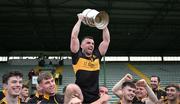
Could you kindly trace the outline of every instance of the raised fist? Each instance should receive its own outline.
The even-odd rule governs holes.
[[[129,74],[126,74],[124,78],[125,78],[126,81],[131,81],[133,79],[132,75],[128,73]]]
[[[79,20],[83,21],[85,18],[82,14],[83,13],[78,13],[80,14],[77,14]]]
[[[146,87],[147,83],[144,79],[142,79],[136,82],[136,84],[137,86]]]

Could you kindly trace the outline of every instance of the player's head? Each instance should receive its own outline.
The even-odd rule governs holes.
[[[27,85],[23,85],[22,87],[21,96],[26,97],[30,96],[29,95],[29,87]]]
[[[44,72],[40,73],[37,80],[38,80],[39,87],[40,86],[43,90],[44,94],[47,94],[51,96],[55,94],[56,90],[55,82],[53,77],[51,73],[49,72]]]
[[[99,88],[99,92],[100,96],[106,94],[108,94],[108,88],[104,86],[102,86]]]
[[[172,101],[177,99],[179,96],[180,89],[179,86],[178,86],[174,84],[171,84],[167,86],[166,85],[165,90],[167,95],[167,99]]]
[[[153,90],[157,90],[160,83],[160,77],[158,76],[151,76],[151,82],[150,83]]]
[[[6,90],[9,95],[14,96],[19,96],[20,93],[22,89],[22,77],[23,77],[22,73],[21,73],[17,71],[12,71],[4,75],[3,76],[4,89]]]
[[[135,97],[135,93],[136,87],[134,83],[130,82],[124,82],[122,85],[122,89],[123,97],[126,101],[131,102],[132,102],[133,98]]]
[[[85,36],[87,37],[84,37],[81,43],[81,47],[83,52],[87,55],[91,55],[94,49],[94,42],[93,37],[89,36]]]

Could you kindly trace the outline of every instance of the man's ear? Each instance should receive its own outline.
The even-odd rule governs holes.
[[[124,89],[121,89],[122,95],[124,93]]]
[[[40,87],[43,85],[38,85],[37,89],[38,87],[38,90],[42,90],[44,88]]]
[[[40,83],[39,84],[39,88],[42,89],[43,89],[43,85],[44,87],[43,82],[42,82]]]
[[[80,46],[81,48],[82,50],[83,48],[83,44],[82,42]]]
[[[85,42],[84,40],[83,40],[80,45],[81,48],[83,49]]]
[[[2,88],[3,86],[3,89],[7,90],[7,86],[8,88],[7,84],[3,84]]]

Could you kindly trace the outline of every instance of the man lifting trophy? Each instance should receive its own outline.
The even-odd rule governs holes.
[[[93,9],[87,9],[82,12],[83,13],[78,14],[78,20],[74,26],[72,30],[70,47],[72,55],[72,64],[74,71],[76,75],[76,79],[75,83],[79,86],[81,91],[75,92],[79,94],[77,95],[83,95],[83,103],[87,104],[92,103],[101,104],[105,104],[110,98],[109,94],[105,94],[102,96],[99,95],[99,78],[100,66],[100,62],[103,56],[105,55],[110,43],[110,34],[107,26],[109,21],[109,17],[107,13],[102,11],[103,12],[99,12]],[[78,39],[79,34],[81,25],[82,22],[87,25],[91,27],[95,27],[102,30],[102,40],[98,47],[95,47],[95,41],[92,36],[85,36],[80,43],[79,38]],[[82,90],[82,94],[81,93]]]

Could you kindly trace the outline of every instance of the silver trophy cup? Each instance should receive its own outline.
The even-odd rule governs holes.
[[[98,12],[97,10],[93,9],[86,9],[81,13],[85,18],[82,22],[87,25],[91,27],[95,27],[99,29],[103,29],[107,26],[109,22],[109,18],[108,14],[104,11],[102,11]]]

